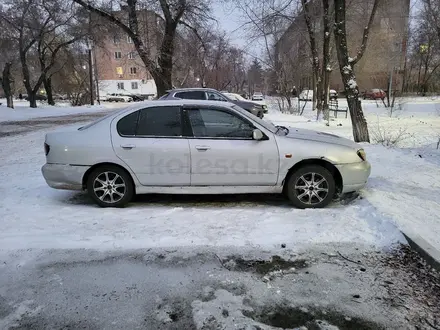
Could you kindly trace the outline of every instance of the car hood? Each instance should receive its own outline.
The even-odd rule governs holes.
[[[332,134],[328,133],[311,130],[295,128],[293,127],[289,127],[289,134],[284,137],[288,138],[292,138],[306,140],[314,141],[333,144],[349,147],[355,149],[359,149],[359,145],[351,140]]]

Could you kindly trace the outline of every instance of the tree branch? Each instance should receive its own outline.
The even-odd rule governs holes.
[[[145,46],[138,33],[125,24],[119,19],[113,15],[106,12],[91,5],[83,0],[72,0],[76,3],[80,5],[90,11],[105,19],[121,28],[132,40],[140,57],[151,74],[156,73],[157,69],[155,61],[152,61],[145,49]],[[132,11],[132,15],[136,15],[135,9],[128,9]],[[135,5],[136,1],[132,0],[130,3]],[[166,0],[160,0],[161,3],[164,2],[166,3]]]
[[[381,1],[382,0],[375,0],[373,5],[372,12],[371,12],[368,24],[364,29],[361,47],[360,48],[356,56],[350,61],[353,65],[357,63],[363,56],[364,53],[366,49],[369,36],[369,32],[374,21],[378,6]]]

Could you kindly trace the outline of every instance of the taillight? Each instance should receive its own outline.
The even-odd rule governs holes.
[[[44,143],[45,156],[46,155],[47,156],[50,151],[50,146],[46,143]]]

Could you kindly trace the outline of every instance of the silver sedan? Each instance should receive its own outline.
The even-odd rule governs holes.
[[[48,133],[45,140],[46,163],[41,170],[49,186],[59,189],[87,190],[93,200],[102,207],[121,207],[129,203],[134,195],[150,193],[184,194],[284,193],[297,208],[318,208],[327,206],[336,195],[355,191],[364,187],[370,174],[370,167],[363,149],[354,142],[331,134],[288,127],[276,126],[253,115],[234,104],[213,101],[178,100],[145,102],[122,110],[77,129]]]

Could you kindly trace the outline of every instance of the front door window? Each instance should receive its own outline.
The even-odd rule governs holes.
[[[196,110],[189,110],[189,117],[194,137],[201,138],[213,138],[236,139],[252,139],[254,127],[250,122],[236,115],[223,110],[211,109],[198,109]]]

